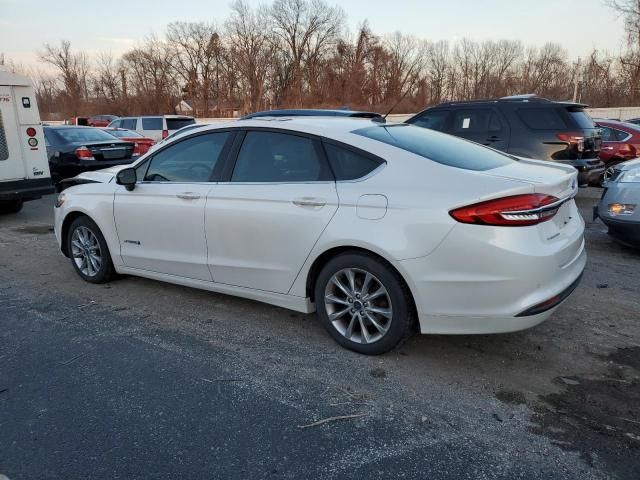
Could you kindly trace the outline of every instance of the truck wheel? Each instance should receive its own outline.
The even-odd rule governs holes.
[[[0,213],[18,213],[22,208],[24,203],[23,200],[13,200],[9,201],[4,201],[0,202]]]

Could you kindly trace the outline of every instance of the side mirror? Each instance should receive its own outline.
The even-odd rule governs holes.
[[[118,172],[116,176],[116,183],[124,186],[128,191],[132,191],[135,187],[137,179],[136,169],[132,168],[127,168]]]

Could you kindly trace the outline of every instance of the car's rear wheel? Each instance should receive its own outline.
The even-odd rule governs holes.
[[[414,312],[410,294],[399,275],[382,261],[371,255],[356,253],[346,253],[333,258],[323,267],[318,276],[315,287],[315,300],[318,317],[331,336],[341,345],[356,352],[373,355],[384,353],[396,347],[412,333],[414,322]]]
[[[17,213],[22,210],[24,204],[23,200],[11,200],[9,201],[0,201],[0,213]]]
[[[105,283],[109,281],[113,278],[115,272],[107,244],[101,232],[93,220],[85,216],[81,216],[74,220],[69,229],[67,237],[67,250],[73,266],[77,273],[86,281],[93,283]]]

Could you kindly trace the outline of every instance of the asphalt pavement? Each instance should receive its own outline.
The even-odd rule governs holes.
[[[53,197],[28,203],[20,214],[0,217],[0,474],[15,479],[125,479],[382,478],[434,479],[533,478],[640,478],[640,298],[640,254],[611,242],[600,222],[589,222],[587,233],[589,263],[582,284],[549,321],[527,332],[490,336],[417,336],[398,350],[380,357],[366,357],[341,349],[324,332],[313,315],[303,315],[251,301],[126,276],[104,286],[83,283],[57,249],[51,229]],[[585,218],[598,193],[584,192],[579,200]]]

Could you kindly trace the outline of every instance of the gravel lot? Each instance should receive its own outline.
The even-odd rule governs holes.
[[[337,347],[311,315],[302,315],[255,302],[131,277],[120,278],[108,285],[92,285],[81,281],[57,249],[51,227],[53,197],[27,203],[22,213],[0,218],[0,472],[12,480],[43,478],[191,478],[369,478],[606,478],[639,479],[640,467],[640,254],[610,241],[601,222],[591,222],[591,206],[597,202],[599,189],[582,190],[577,201],[586,219],[589,260],[581,285],[548,322],[522,333],[491,336],[416,336],[397,351],[381,357],[364,357]],[[304,427],[327,417],[360,415],[315,426]]]

